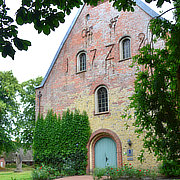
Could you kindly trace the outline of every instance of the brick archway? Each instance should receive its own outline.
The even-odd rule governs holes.
[[[87,145],[88,151],[88,164],[86,169],[86,173],[90,173],[90,171],[92,171],[95,167],[95,150],[94,150],[96,142],[102,138],[104,137],[108,137],[113,139],[115,141],[117,150],[117,165],[118,167],[122,166],[123,162],[122,161],[122,147],[121,142],[119,138],[116,133],[115,133],[112,131],[108,129],[100,129],[96,131],[92,133],[92,134]]]

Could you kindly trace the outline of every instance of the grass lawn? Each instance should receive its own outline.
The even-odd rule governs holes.
[[[19,173],[19,172],[10,171],[6,171],[0,172],[0,180],[32,180],[31,175],[32,171],[28,170],[29,171],[24,171]]]

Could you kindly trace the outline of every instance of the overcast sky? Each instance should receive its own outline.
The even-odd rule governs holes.
[[[61,42],[72,21],[78,10],[79,9],[74,9],[71,15],[66,17],[66,21],[65,23],[60,25],[58,29],[57,28],[55,32],[51,32],[51,34],[47,36],[43,34],[38,34],[36,30],[33,27],[33,25],[24,25],[19,27],[19,38],[25,39],[31,41],[32,45],[33,46],[29,47],[28,51],[17,51],[15,55],[15,59],[13,61],[10,57],[4,58],[0,55],[0,71],[7,71],[12,70],[13,73],[16,78],[21,82],[40,76],[44,77],[52,61]],[[15,18],[15,13],[19,6],[18,2],[19,0],[13,1],[15,0],[6,0],[7,3],[9,7],[13,10],[12,14]],[[150,3],[152,4],[147,4],[158,13],[163,10],[164,11],[170,8],[171,6],[167,3],[160,9],[155,8],[155,3]],[[170,19],[172,19],[172,13],[167,13],[169,14],[166,14],[165,18]]]

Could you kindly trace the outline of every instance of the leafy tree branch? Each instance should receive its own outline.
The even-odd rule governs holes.
[[[134,116],[135,120],[134,125],[136,129],[135,132],[140,135],[143,134],[144,148],[145,148],[154,153],[158,160],[163,160],[165,161],[170,160],[177,161],[179,157],[180,133],[179,134],[180,122],[180,93],[179,88],[180,76],[179,72],[180,66],[180,31],[179,6],[180,0],[174,3],[176,10],[174,15],[176,20],[175,24],[173,24],[164,19],[157,18],[150,20],[150,29],[152,33],[153,41],[145,46],[140,50],[139,54],[134,57],[134,65],[137,65],[137,71],[134,84],[135,90],[134,94],[130,98],[131,102],[129,108],[134,110]],[[165,40],[165,48],[154,49],[154,43],[161,39]],[[142,149],[142,154],[139,159],[142,161],[144,152]],[[139,66],[143,67],[144,70],[140,70]],[[124,117],[128,118],[127,113]]]
[[[35,29],[40,33],[45,33],[43,34],[49,35],[51,31],[55,31],[55,29],[59,27],[60,24],[65,22],[65,16],[70,14],[73,8],[75,7],[79,8],[83,3],[87,3],[89,5],[97,6],[97,4],[104,0],[62,0],[21,0],[21,5],[17,11],[15,19],[7,15],[8,11],[10,10],[7,6],[5,0],[0,0],[0,25],[1,29],[0,30],[0,50],[2,57],[7,58],[5,57],[10,56],[13,60],[16,50],[16,49],[21,50],[26,50],[26,52],[31,45],[30,41],[21,39],[18,36],[18,29],[17,25],[33,24]],[[109,0],[109,2],[113,2],[113,7],[119,11],[123,10],[124,11],[134,11],[134,7],[136,4],[134,0]],[[174,2],[170,0],[154,0],[157,2],[156,6],[159,7],[165,2]],[[149,3],[153,0],[145,0]]]

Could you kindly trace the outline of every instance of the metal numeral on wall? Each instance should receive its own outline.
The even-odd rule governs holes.
[[[115,44],[111,44],[106,46],[107,47],[111,47],[105,59],[105,61],[107,61],[115,58],[113,57],[109,57],[113,49]]]
[[[111,44],[104,47],[106,47],[106,48],[110,47],[110,49],[105,59],[105,70],[107,73],[107,62],[110,60],[114,59],[114,57],[110,57],[111,55],[111,53],[113,49],[115,44]],[[110,63],[111,65],[111,60]]]
[[[94,54],[92,60],[92,66],[93,66],[96,54],[97,50],[98,49],[93,49],[89,51],[92,52],[94,51]]]
[[[139,33],[138,37],[140,42],[138,50],[140,50],[141,46],[145,44],[145,34],[143,33]]]

